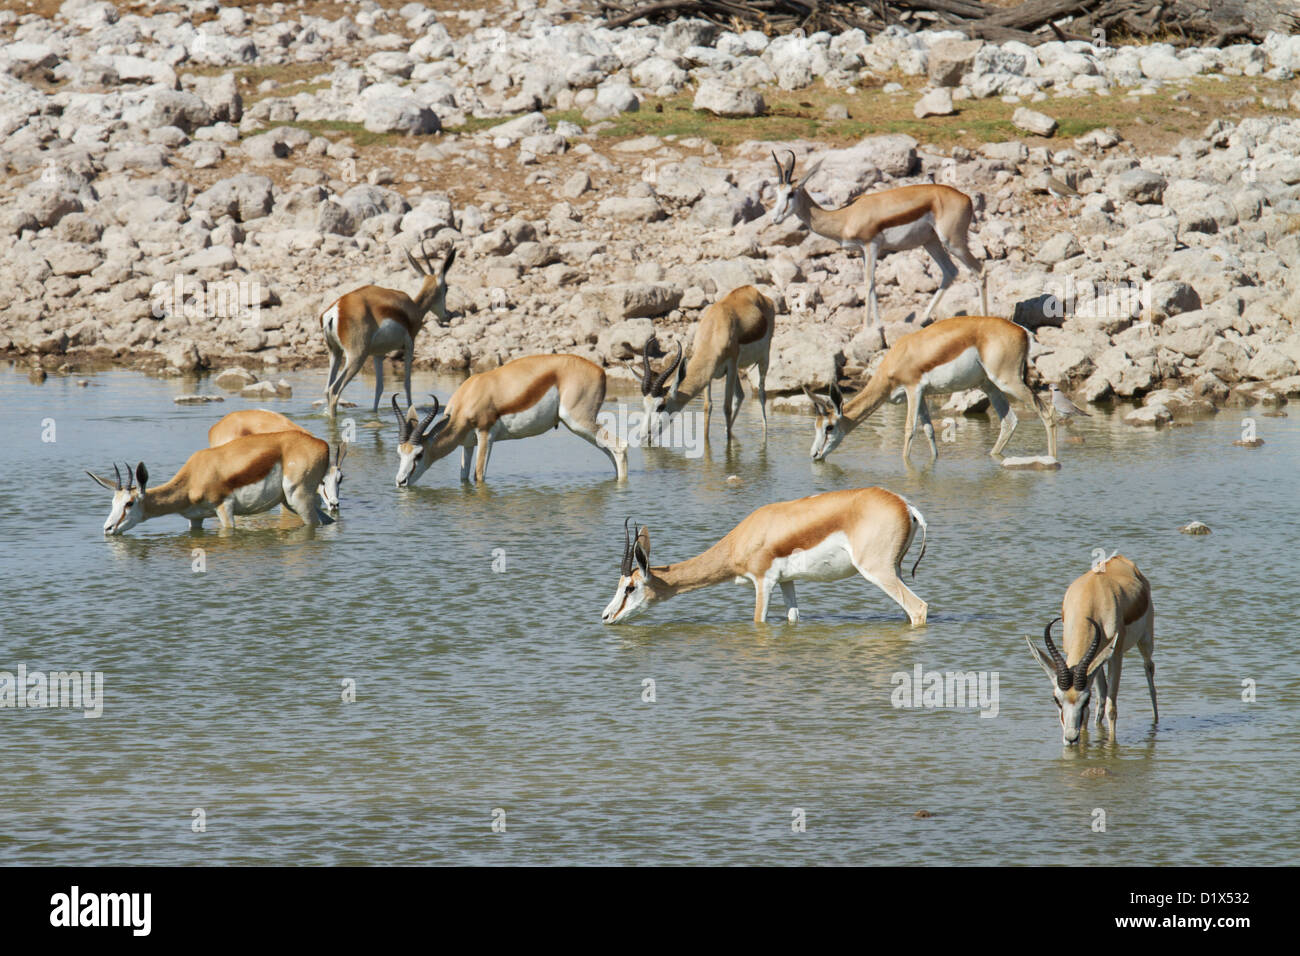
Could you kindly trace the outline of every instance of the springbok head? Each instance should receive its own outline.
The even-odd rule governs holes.
[[[828,398],[821,398],[804,385],[804,392],[813,404],[815,419],[815,431],[810,453],[811,458],[816,461],[824,460],[840,443],[845,436],[843,409],[843,397],[837,383],[832,382]]]
[[[655,598],[649,587],[649,557],[650,541],[648,527],[633,525],[629,532],[630,518],[625,521],[625,540],[619,580],[615,595],[602,614],[602,622],[608,625],[616,624],[641,611]]]
[[[448,426],[449,418],[445,416],[435,424],[440,408],[439,400],[433,395],[433,408],[421,419],[413,405],[404,417],[397,406],[397,394],[392,397],[392,405],[399,429],[399,441],[398,445],[399,463],[396,479],[396,487],[407,487],[414,484],[432,462],[430,447],[435,438]]]
[[[1068,667],[1064,656],[1059,652],[1052,639],[1051,628],[1061,618],[1055,618],[1043,629],[1047,653],[1036,646],[1030,638],[1026,638],[1032,653],[1051,681],[1063,733],[1063,743],[1069,745],[1077,743],[1087,714],[1093,674],[1112,656],[1117,642],[1113,640],[1099,652],[1104,639],[1103,631],[1095,621],[1091,621],[1095,634],[1087,652],[1075,666]]]
[[[347,442],[340,442],[337,449],[335,459],[329,468],[318,489],[318,493],[328,509],[332,512],[337,512],[339,508],[339,494],[343,477],[341,471],[341,464],[347,453]]]
[[[406,257],[418,276],[422,278],[422,286],[416,297],[416,304],[425,312],[432,311],[442,326],[449,324],[449,318],[446,307],[447,284],[446,280],[447,274],[455,259],[456,253],[455,246],[451,247],[440,268],[436,267],[426,245],[427,239],[421,241],[420,250],[422,262],[417,260],[408,247],[404,250]]]
[[[103,527],[103,534],[108,535],[119,535],[139,524],[144,518],[143,510],[145,490],[148,482],[148,471],[141,461],[137,466],[133,476],[130,466],[126,466],[126,485],[123,486],[121,473],[114,463],[115,481],[110,481],[89,471],[85,472],[101,486],[113,493],[112,505],[110,514]]]
[[[789,152],[789,158],[784,167],[773,151],[772,155],[778,171],[778,182],[776,188],[776,200],[773,213],[773,223],[780,224],[792,213],[797,213],[797,207],[807,202],[806,185],[819,170],[822,160],[814,164],[796,184],[793,180],[796,158],[794,152]]]
[[[646,341],[642,354],[643,371],[638,374],[633,366],[634,373],[640,378],[643,397],[644,427],[647,444],[653,444],[653,437],[660,433],[670,390],[667,383],[676,371],[676,380],[671,390],[675,392],[685,376],[682,345],[678,343],[675,357],[656,375],[651,366],[651,354],[661,354],[656,336],[652,334]]]

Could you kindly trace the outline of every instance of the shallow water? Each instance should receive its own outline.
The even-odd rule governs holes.
[[[826,464],[809,463],[810,419],[774,411],[764,448],[756,408],[747,403],[730,453],[715,414],[710,453],[691,461],[678,449],[632,450],[630,481],[619,487],[604,456],[564,430],[495,447],[485,489],[461,485],[455,459],[434,464],[414,489],[396,490],[392,416],[347,409],[359,427],[345,467],[342,520],[314,532],[270,514],[233,531],[190,534],[179,517],[146,522],[118,540],[101,537],[110,497],[81,473],[143,458],[157,484],[172,475],[220,415],[251,403],[177,407],[171,397],[195,386],[118,371],[93,375],[88,389],[58,376],[37,388],[11,369],[0,373],[5,480],[0,481],[1,669],[103,671],[103,716],[90,720],[74,709],[0,709],[9,768],[0,778],[0,859],[9,864],[416,863],[1295,863],[1300,856],[1296,635],[1298,419],[1255,417],[1263,448],[1235,449],[1243,413],[1232,410],[1192,427],[1146,431],[1098,414],[1076,426],[1058,473],[1004,472],[987,457],[997,429],[980,418],[959,422],[936,467],[907,471],[900,458],[903,409],[889,406],[849,437]],[[761,503],[871,483],[905,494],[929,521],[928,551],[911,586],[931,606],[928,626],[912,631],[899,607],[862,579],[798,586],[802,622],[787,625],[778,592],[765,625],[752,624],[753,589],[728,584],[687,594],[612,629],[599,622],[617,580],[625,516],[649,525],[656,564],[698,553]],[[1089,567],[1094,547],[1131,556],[1153,583],[1160,724],[1154,727],[1138,652],[1126,659],[1116,745],[1094,733],[1079,749],[1063,750],[1049,684],[1023,642],[1057,612],[1066,585]],[[998,711],[894,708],[892,675],[923,670],[998,672]],[[326,437],[327,422],[309,409],[324,372],[289,375],[296,397],[269,404]],[[1009,454],[1043,453],[1043,427],[1021,408]],[[454,381],[422,376],[415,388],[448,397]],[[1205,538],[1176,531],[1193,518],[1214,528]],[[366,404],[373,385],[363,377],[346,396]],[[1257,681],[1257,701],[1242,702],[1242,680]],[[342,701],[342,680],[355,680],[356,702]]]

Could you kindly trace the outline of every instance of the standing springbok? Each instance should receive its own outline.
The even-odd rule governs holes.
[[[1078,743],[1081,729],[1085,727],[1094,676],[1101,696],[1095,715],[1095,725],[1100,728],[1104,707],[1111,741],[1116,737],[1117,699],[1123,654],[1136,644],[1142,655],[1153,711],[1153,722],[1159,722],[1153,660],[1153,608],[1149,582],[1130,559],[1118,554],[1078,578],[1066,590],[1060,618],[1054,618],[1044,629],[1046,653],[1026,637],[1030,650],[1052,683],[1054,700],[1058,708],[1064,745]],[[1062,619],[1064,656],[1058,650],[1051,637],[1052,625]],[[1102,668],[1110,660],[1109,679]]]
[[[204,518],[217,517],[223,527],[233,528],[235,515],[260,514],[284,503],[309,526],[332,523],[332,519],[318,508],[316,491],[329,466],[329,445],[305,432],[289,430],[266,434],[247,435],[219,446],[194,452],[172,479],[157,488],[147,488],[148,472],[142,461],[134,471],[135,486],[129,464],[125,488],[115,464],[115,483],[87,471],[88,476],[113,493],[112,509],[103,529],[105,535],[120,535],[145,520],[174,513],[189,519],[192,530],[201,530]]]
[[[246,409],[232,412],[224,416],[208,431],[209,447],[215,447],[248,434],[262,434],[288,430],[295,430],[310,434],[301,426],[279,413],[264,409]],[[339,442],[334,461],[329,467],[317,491],[320,497],[330,512],[337,512],[339,508],[339,494],[342,482],[341,463],[347,452],[347,442]]]
[[[925,552],[926,523],[920,512],[900,496],[880,487],[831,491],[796,500],[769,504],[754,511],[718,542],[700,555],[674,564],[652,567],[649,563],[650,541],[648,528],[641,526],[629,535],[625,524],[624,554],[616,594],[602,614],[603,623],[614,624],[656,602],[725,581],[750,582],[755,588],[754,622],[764,622],[774,585],[780,584],[789,622],[798,621],[795,580],[835,581],[858,574],[881,589],[905,610],[913,627],[926,623],[928,606],[903,583],[899,571],[919,525],[923,535],[921,552],[912,568],[912,576]]]
[[[784,168],[773,152],[779,177],[773,221],[779,224],[792,213],[814,233],[838,241],[846,249],[859,251],[864,260],[868,327],[881,321],[875,286],[875,263],[880,254],[924,247],[939,267],[943,277],[920,322],[927,322],[958,273],[949,252],[979,278],[982,312],[988,313],[987,283],[982,264],[968,248],[968,231],[974,215],[971,197],[950,186],[938,184],[910,185],[862,195],[846,206],[835,210],[825,209],[813,201],[805,188],[823,162],[819,161],[796,183],[792,182],[796,157],[792,151]]]
[[[605,453],[615,467],[618,481],[627,478],[627,445],[611,435],[596,421],[607,390],[605,370],[582,357],[569,355],[534,355],[516,359],[494,369],[472,375],[455,390],[448,403],[445,417],[435,423],[440,408],[435,396],[433,409],[422,420],[412,406],[403,418],[394,395],[392,401],[399,428],[397,487],[412,486],[432,463],[461,448],[461,481],[468,481],[472,449],[477,446],[475,480],[483,482],[493,442],[536,436],[561,424]]]
[[[1007,399],[1008,394],[1034,409],[1046,427],[1050,457],[1056,459],[1057,449],[1056,437],[1047,405],[1031,390],[1027,382],[1029,338],[1026,329],[1002,318],[987,316],[961,316],[941,320],[897,339],[863,389],[846,404],[837,385],[833,383],[828,400],[803,389],[813,403],[816,419],[811,455],[814,461],[826,458],[847,434],[886,401],[908,403],[902,459],[907,462],[913,437],[919,422],[928,440],[933,460],[937,459],[937,446],[925,398],[927,392],[948,393],[973,388],[984,390],[1001,421],[1000,433],[990,455],[999,457],[1019,422]]]
[[[430,310],[444,326],[448,320],[446,305],[446,276],[454,261],[456,252],[454,247],[449,251],[440,270],[436,270],[427,251],[421,246],[423,267],[407,249],[405,254],[412,267],[423,280],[415,299],[402,292],[372,285],[365,286],[341,296],[322,313],[320,320],[330,355],[330,368],[325,394],[328,415],[333,419],[343,389],[360,371],[367,357],[372,357],[376,382],[373,411],[377,411],[383,389],[383,359],[389,353],[402,348],[404,352],[404,380],[407,403],[411,404],[411,371],[415,340]]]
[[[744,286],[733,290],[702,313],[696,329],[689,360],[683,365],[680,344],[675,358],[658,376],[652,372],[649,362],[655,336],[647,340],[643,353],[644,371],[641,375],[647,433],[654,434],[664,416],[677,413],[702,391],[705,395],[705,433],[707,437],[712,403],[711,384],[714,379],[725,376],[724,410],[727,440],[731,441],[734,423],[744,396],[740,371],[754,365],[758,372],[757,394],[763,419],[764,438],[767,432],[765,381],[770,358],[770,349],[775,323],[775,309],[772,301],[753,286]],[[666,384],[675,370],[678,376],[670,392]]]

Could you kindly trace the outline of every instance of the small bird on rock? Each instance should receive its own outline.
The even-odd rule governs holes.
[[[1082,199],[1081,194],[1067,183],[1055,177],[1048,175],[1046,182],[1047,191],[1056,199],[1057,212],[1061,212],[1061,202],[1073,199]]]
[[[1059,387],[1053,382],[1050,386],[1052,404],[1058,420],[1067,421],[1074,415],[1082,415],[1089,418],[1091,414],[1076,405],[1059,389]]]

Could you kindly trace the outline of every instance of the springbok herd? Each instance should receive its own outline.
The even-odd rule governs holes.
[[[816,165],[795,183],[793,153],[784,165],[774,154],[778,175],[775,222],[793,213],[807,227],[864,256],[868,326],[880,321],[873,279],[879,253],[922,247],[938,262],[943,278],[916,331],[899,338],[864,387],[847,403],[834,383],[825,397],[806,389],[816,412],[811,458],[821,461],[884,401],[907,402],[903,460],[919,425],[936,460],[938,453],[925,396],[975,388],[985,391],[1002,424],[991,454],[998,458],[1018,424],[1009,397],[1031,407],[1045,424],[1050,459],[1057,457],[1053,405],[1040,399],[1027,384],[1029,337],[1025,328],[995,316],[956,316],[925,325],[957,273],[951,255],[979,277],[983,309],[989,311],[982,267],[966,245],[972,212],[970,197],[946,185],[913,185],[865,195],[840,210],[822,209],[806,191]],[[460,448],[461,480],[483,482],[493,442],[537,436],[561,424],[608,456],[619,481],[627,480],[627,445],[596,422],[608,388],[604,369],[581,356],[549,354],[523,357],[465,379],[442,409],[437,399],[422,417],[412,403],[410,376],[415,339],[430,311],[445,326],[447,281],[455,250],[438,265],[423,247],[419,257],[405,253],[422,284],[415,297],[369,284],[337,299],[319,317],[330,360],[324,405],[333,420],[342,391],[370,357],[377,378],[372,411],[377,413],[383,390],[383,357],[404,351],[406,413],[391,396],[399,433],[396,485],[409,488],[433,463]],[[897,602],[914,626],[926,624],[927,606],[901,579],[901,566],[919,528],[923,541],[911,576],[925,553],[926,522],[919,510],[896,493],[874,487],[839,490],[759,507],[705,552],[678,563],[651,566],[649,530],[628,520],[617,590],[601,618],[613,625],[654,603],[715,583],[749,581],[755,589],[754,621],[764,622],[774,587],[779,584],[790,622],[797,621],[796,580],[834,581],[859,574]],[[345,443],[332,458],[330,446],[280,414],[260,409],[229,413],[210,429],[208,446],[194,453],[171,480],[152,488],[144,463],[111,480],[90,474],[114,495],[104,534],[119,535],[149,518],[175,513],[189,519],[192,530],[214,515],[228,529],[236,518],[285,506],[311,526],[332,522],[339,503]],[[1155,717],[1152,602],[1148,581],[1131,561],[1117,554],[1076,579],[1065,593],[1061,615],[1044,628],[1045,651],[1030,641],[1030,650],[1051,680],[1066,744],[1078,741],[1095,683],[1101,695],[1094,719],[1100,728],[1103,710],[1113,739],[1123,653],[1135,644],[1141,652]],[[707,428],[713,379],[725,379],[724,418],[729,442],[742,400],[741,372],[753,366],[766,437],[766,376],[775,322],[774,303],[751,285],[734,289],[701,313],[688,358],[680,346],[657,372],[650,363],[663,353],[652,335],[642,351],[640,377],[648,436],[703,391]],[[1053,641],[1052,628],[1061,619],[1064,654]]]

